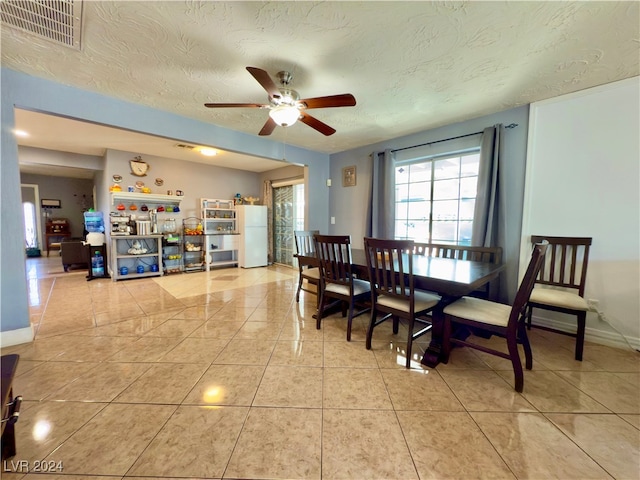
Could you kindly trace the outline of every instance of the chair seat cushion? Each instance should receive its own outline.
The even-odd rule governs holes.
[[[370,292],[370,284],[368,281],[364,281],[360,279],[353,279],[353,290],[355,296],[369,292]],[[345,296],[349,296],[350,294],[348,286],[339,284],[330,283],[325,286],[325,291]]]
[[[435,306],[439,302],[441,298],[434,294],[425,291],[415,290],[414,293],[414,312],[418,313],[429,309]],[[408,313],[410,309],[410,305],[409,301],[401,298],[388,295],[379,295],[376,301],[378,304],[390,308]]]
[[[445,314],[487,324],[499,326],[507,326],[512,307],[507,305],[489,301],[473,297],[463,297],[443,309]]]
[[[538,286],[534,288],[530,297],[530,302],[571,309],[585,311],[590,310],[586,300],[576,293],[570,291],[540,287]]]
[[[316,267],[312,267],[314,268],[304,269],[301,273],[302,277],[305,278],[315,280],[319,280],[320,278],[320,269]]]

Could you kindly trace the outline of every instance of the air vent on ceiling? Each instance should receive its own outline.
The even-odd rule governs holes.
[[[0,5],[0,16],[3,24],[28,32],[62,45],[80,50],[81,42],[82,0],[1,0]]]
[[[184,144],[176,144],[175,146],[178,148],[180,148],[188,150],[194,150],[198,147],[192,145]]]

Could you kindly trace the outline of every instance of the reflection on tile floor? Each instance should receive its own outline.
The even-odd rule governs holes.
[[[233,269],[119,282],[103,279],[86,282],[83,270],[64,274],[55,256],[28,265],[30,314],[36,337],[32,343],[1,350],[22,355],[13,389],[25,399],[17,429],[17,456],[3,466],[6,478],[71,479],[100,475],[109,480],[129,477],[235,479],[372,478],[378,479],[443,478],[640,478],[640,354],[587,343],[584,362],[573,361],[573,339],[533,329],[534,370],[526,373],[524,393],[515,393],[510,363],[469,349],[454,349],[449,364],[426,370],[415,360],[410,371],[404,369],[405,328],[396,337],[385,323],[375,330],[372,352],[364,349],[367,316],[354,319],[352,342],[346,343],[346,321],[338,313],[323,320],[323,329],[316,331],[313,295],[303,292],[299,305],[295,301],[296,273],[288,268]],[[46,476],[7,472],[13,465],[45,459],[62,467]],[[413,345],[417,360],[429,341],[427,335]]]

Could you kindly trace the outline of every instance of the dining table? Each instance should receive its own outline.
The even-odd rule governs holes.
[[[444,307],[459,298],[469,294],[497,278],[504,269],[506,265],[484,262],[417,255],[412,255],[412,266],[415,288],[434,292],[441,296],[442,300],[432,312],[432,320],[431,341],[423,356],[421,363],[426,366],[433,368],[440,362],[442,350],[442,342],[444,330]],[[369,279],[365,249],[351,249],[351,263],[352,271],[358,278]]]

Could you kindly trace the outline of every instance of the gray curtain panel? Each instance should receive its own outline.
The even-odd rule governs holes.
[[[490,247],[497,246],[502,247],[504,256],[506,252],[506,203],[505,176],[499,165],[503,162],[503,149],[504,127],[501,123],[484,129],[482,136],[478,183],[474,216],[472,236],[472,245]],[[504,285],[504,272],[501,277],[498,301],[508,302],[509,292],[513,288]],[[503,262],[507,259],[503,257]]]
[[[395,171],[394,167],[393,154],[389,148],[383,152],[373,152],[372,157],[372,181],[370,195],[369,208],[367,214],[368,218],[367,235],[376,238],[394,239],[395,210],[394,205],[395,181]]]

